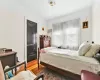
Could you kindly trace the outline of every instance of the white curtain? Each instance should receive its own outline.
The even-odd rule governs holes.
[[[63,47],[65,48],[74,49],[78,49],[80,42],[80,19],[74,19],[76,20],[71,20],[63,23]]]
[[[76,20],[72,20],[60,23],[54,24],[53,25],[52,41],[52,45],[54,46],[58,46],[56,47],[61,46],[64,48],[73,49],[75,50],[78,49],[80,42],[80,19],[74,19]]]
[[[63,44],[63,40],[62,42],[63,38],[62,30],[63,30],[62,24],[56,23],[58,24],[53,24],[53,28],[52,37],[52,45],[57,47],[62,45]]]

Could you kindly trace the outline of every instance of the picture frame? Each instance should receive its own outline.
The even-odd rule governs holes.
[[[84,21],[83,24],[83,29],[86,28],[88,28],[88,21]]]

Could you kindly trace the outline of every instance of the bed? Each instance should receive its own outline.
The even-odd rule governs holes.
[[[96,59],[88,57],[83,56],[79,56],[77,51],[70,50],[64,49],[60,49],[53,47],[47,47],[49,48],[45,48],[41,51],[40,58],[40,62],[51,65],[52,66],[56,67],[63,70],[71,72],[75,74],[80,75],[81,71],[82,70],[86,70],[96,73],[99,71],[100,71],[100,64]]]

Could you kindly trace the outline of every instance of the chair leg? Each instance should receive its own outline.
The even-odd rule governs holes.
[[[38,71],[39,69],[39,60],[38,62]]]
[[[39,55],[38,57],[38,71],[39,69]]]

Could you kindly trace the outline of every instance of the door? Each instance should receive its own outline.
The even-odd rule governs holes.
[[[27,60],[28,62],[33,60],[37,59],[37,23],[33,22],[29,20],[27,20]]]

